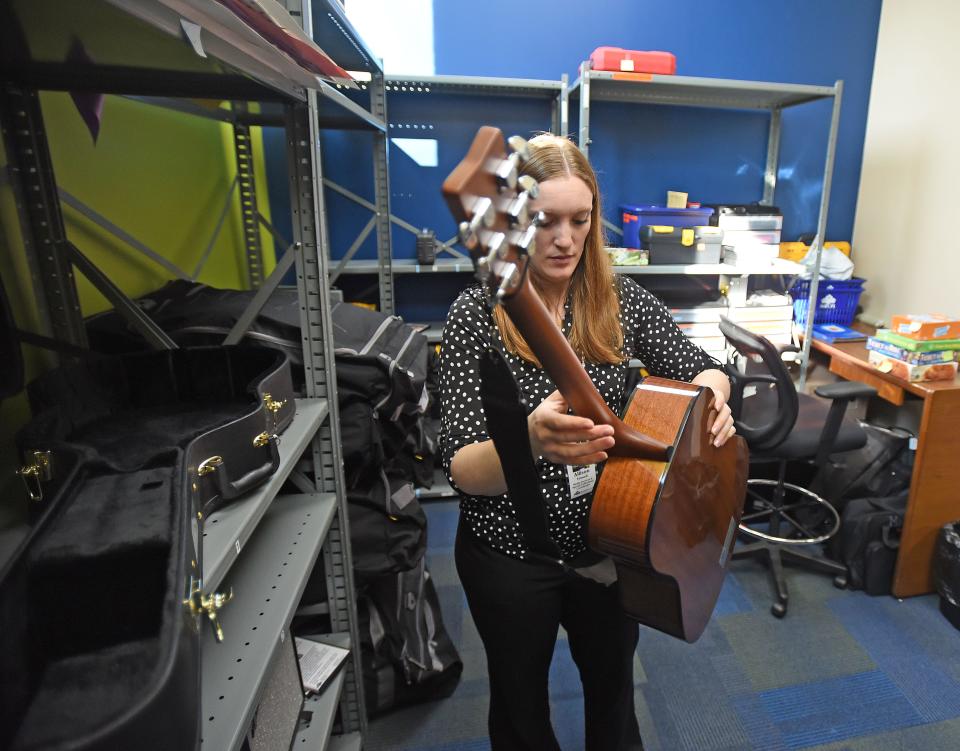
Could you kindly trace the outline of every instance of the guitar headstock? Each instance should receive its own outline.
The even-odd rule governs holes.
[[[478,278],[486,282],[493,302],[509,296],[523,283],[529,258],[535,247],[536,218],[531,213],[529,204],[538,194],[537,182],[529,176],[518,176],[520,166],[529,157],[526,141],[517,135],[509,139],[510,155],[506,150],[502,133],[498,128],[483,126],[479,130],[466,156],[443,183],[442,192],[450,210],[459,225],[460,240],[470,251]]]

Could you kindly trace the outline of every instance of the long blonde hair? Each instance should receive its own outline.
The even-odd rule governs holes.
[[[612,266],[604,246],[604,235],[601,222],[600,195],[596,176],[586,157],[569,139],[546,133],[529,140],[530,158],[521,169],[521,174],[530,174],[538,183],[554,178],[571,176],[580,178],[592,192],[591,225],[582,256],[571,278],[569,288],[573,318],[569,341],[576,354],[586,362],[615,364],[622,361],[623,334],[619,319],[619,297],[615,288]],[[493,314],[506,349],[527,361],[543,367],[530,347],[502,308],[498,305]],[[528,273],[527,281],[542,295],[542,288],[535,273]]]

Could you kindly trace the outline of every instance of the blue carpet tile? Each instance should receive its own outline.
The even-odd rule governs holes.
[[[791,598],[787,616],[780,621],[768,612],[773,599],[766,569],[750,560],[733,562],[712,619],[700,640],[691,645],[642,627],[635,665],[637,711],[646,751],[957,751],[960,747],[960,635],[939,612],[935,595],[903,600],[835,589],[830,577],[790,568],[786,572]],[[465,663],[461,681],[452,697],[401,709],[371,721],[364,748],[374,751],[487,751],[486,718],[488,695],[485,658],[455,571],[453,552],[458,513],[455,501],[425,503],[429,522],[428,566],[438,590],[446,626]],[[550,673],[551,711],[556,734],[564,751],[578,751],[583,745],[583,708],[578,674],[561,630]]]

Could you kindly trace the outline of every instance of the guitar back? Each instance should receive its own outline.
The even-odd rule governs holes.
[[[673,447],[669,462],[615,456],[608,460],[595,491],[589,525],[589,543],[593,549],[612,557],[617,564],[621,602],[626,613],[642,623],[692,643],[700,636],[710,618],[722,585],[746,495],[747,447],[738,435],[719,448],[713,446],[708,429],[717,414],[711,407],[710,391],[690,384],[649,377],[635,390],[623,420],[627,425]]]

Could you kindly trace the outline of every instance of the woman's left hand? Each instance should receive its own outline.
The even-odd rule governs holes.
[[[730,439],[736,432],[731,411],[724,395],[714,389],[714,400],[712,406],[717,412],[717,416],[709,431],[713,437],[713,442],[715,446],[720,447]]]

